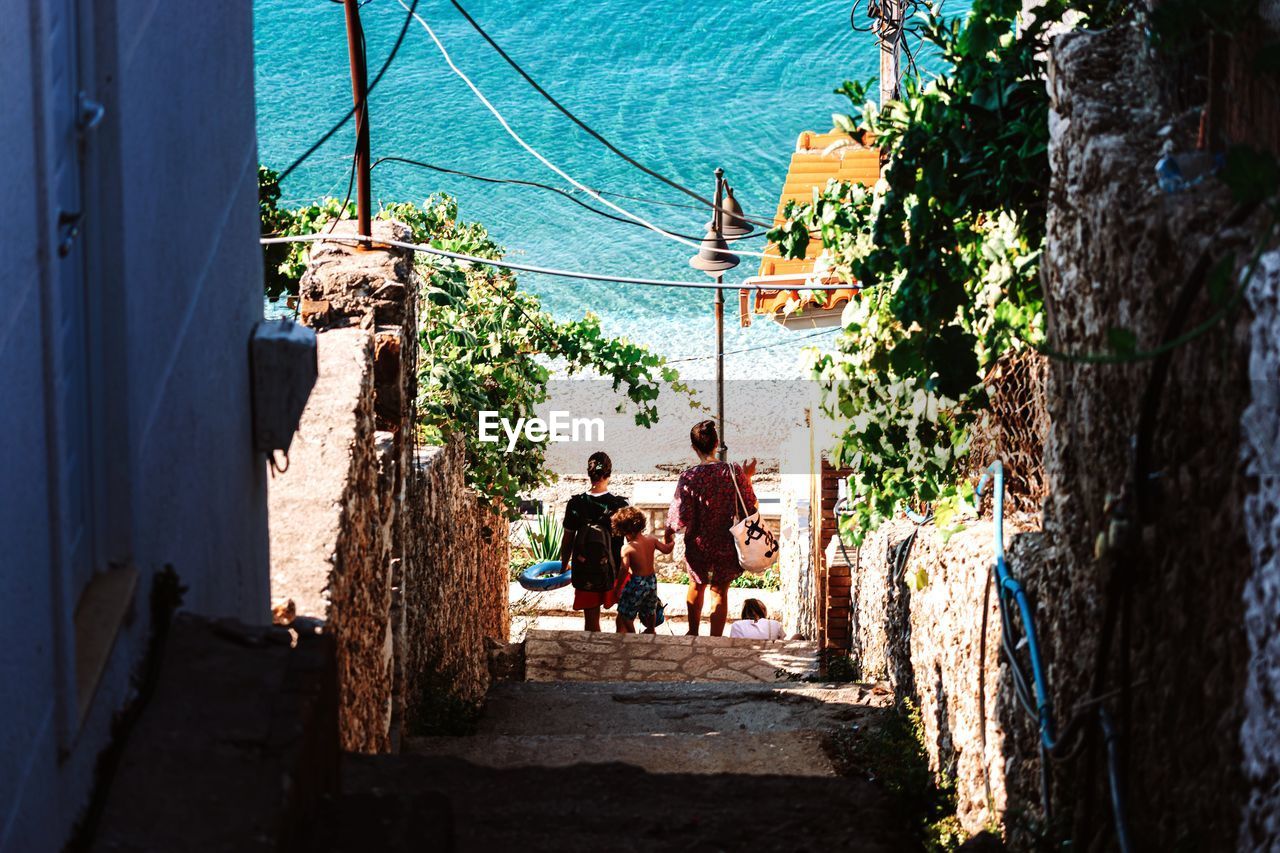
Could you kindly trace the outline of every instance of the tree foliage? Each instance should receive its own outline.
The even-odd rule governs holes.
[[[824,409],[846,427],[834,451],[836,464],[852,466],[854,538],[863,536],[907,501],[931,502],[944,527],[970,489],[957,481],[968,452],[970,429],[987,402],[981,379],[1001,355],[1042,342],[1043,306],[1038,277],[1048,202],[1048,99],[1045,87],[1048,28],[1067,13],[1069,3],[1050,0],[1024,18],[1019,0],[976,0],[967,18],[946,20],[933,12],[920,31],[937,48],[945,70],[933,81],[906,80],[902,98],[879,109],[866,101],[868,85],[846,82],[836,92],[849,98],[855,114],[835,117],[837,125],[880,147],[885,163],[880,183],[872,188],[832,181],[809,203],[788,205],[785,222],[769,235],[788,257],[803,257],[812,231],[820,236],[825,249],[818,268],[867,288],[847,308],[837,353],[818,356],[813,369],[824,387]]]
[[[598,317],[590,313],[578,320],[560,321],[542,308],[536,296],[519,288],[514,274],[482,265],[457,262],[419,253],[415,262],[424,282],[419,311],[420,374],[417,405],[419,440],[438,443],[459,435],[468,451],[468,483],[486,501],[513,514],[519,508],[519,495],[551,481],[554,476],[545,466],[545,446],[521,435],[511,453],[505,444],[479,441],[478,412],[490,411],[512,422],[534,415],[536,407],[547,401],[553,366],[567,375],[596,374],[610,381],[619,398],[618,412],[632,406],[636,423],[647,427],[658,420],[657,398],[664,385],[683,394],[689,390],[663,358],[626,339],[605,335]],[[396,220],[410,227],[415,242],[481,258],[500,259],[504,252],[481,225],[460,220],[455,199],[439,194],[420,204],[396,203],[381,208],[377,218]],[[264,233],[293,235],[320,232],[340,213],[341,202],[332,198],[292,210],[281,210],[274,172],[260,170],[260,200]],[[298,243],[266,256],[266,295],[297,294],[299,278],[306,267],[309,244]]]

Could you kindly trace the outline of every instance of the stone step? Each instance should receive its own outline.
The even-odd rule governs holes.
[[[718,637],[659,634],[628,634],[533,630],[526,635],[526,680],[535,682],[584,681],[692,682],[785,682],[818,674],[817,646],[809,641],[768,641]]]
[[[496,768],[565,767],[580,764],[624,763],[655,773],[833,776],[837,773],[823,745],[826,734],[840,727],[876,722],[893,702],[889,689],[878,685],[763,684],[591,682],[552,683],[508,682],[492,689],[475,736],[414,738],[406,742],[406,753],[459,758],[477,765]]]
[[[316,828],[317,853],[362,853],[372,850],[400,853],[436,850],[478,851],[517,850],[526,853],[663,853],[674,850],[848,851],[852,853],[893,853],[920,848],[919,840],[880,787],[863,777],[723,774],[655,773],[622,764],[579,764],[569,767],[487,767],[449,756],[417,755],[371,756],[350,754],[344,758],[344,795],[324,812]]]
[[[492,686],[476,731],[482,735],[569,735],[683,733],[795,730],[857,722],[870,710],[892,705],[892,693],[885,684],[749,683],[527,682],[505,682]]]
[[[653,773],[770,775],[830,777],[838,775],[824,747],[824,736],[817,732],[785,731],[773,733],[641,734],[479,736],[412,739],[406,751],[417,755],[458,758],[479,766],[494,768],[568,767],[585,764],[626,764]]]

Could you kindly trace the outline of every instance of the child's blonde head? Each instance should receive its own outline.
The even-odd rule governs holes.
[[[645,515],[635,507],[628,506],[620,509],[613,515],[612,526],[616,534],[628,537],[635,537],[645,530],[646,522]]]

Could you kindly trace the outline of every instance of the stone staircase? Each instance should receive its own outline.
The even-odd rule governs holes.
[[[628,634],[530,630],[525,641],[525,679],[531,682],[698,682],[768,683],[797,680],[818,675],[817,645],[804,641],[769,641],[677,634]]]
[[[536,631],[526,639],[526,680],[494,684],[474,735],[407,738],[400,756],[345,756],[342,797],[335,801],[317,835],[319,849],[340,853],[370,850],[666,851],[671,850],[903,851],[920,845],[883,791],[867,778],[843,776],[829,744],[835,730],[871,730],[891,712],[892,694],[881,684],[827,684],[802,678],[818,670],[814,645],[686,636]]]

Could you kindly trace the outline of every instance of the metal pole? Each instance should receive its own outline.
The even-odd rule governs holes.
[[[727,457],[727,447],[725,443],[724,420],[725,409],[724,388],[724,291],[722,287],[717,287],[715,294],[716,350],[717,415],[717,425],[720,438],[719,457],[723,462]],[[723,284],[723,274],[717,276],[717,285]]]
[[[880,104],[882,108],[890,101],[898,98],[901,75],[900,64],[900,47],[903,10],[901,0],[885,0],[882,7],[882,15],[878,29],[880,41]]]
[[[725,441],[724,404],[724,329],[723,325],[724,303],[723,287],[718,286],[715,292],[714,308],[716,327],[716,381],[717,403],[717,429],[720,437],[719,456],[722,461],[727,460],[727,446]],[[716,182],[715,197],[715,205],[712,224],[717,238],[722,237],[722,198],[724,186],[723,169],[718,167],[715,171]],[[723,272],[716,277],[717,286],[723,284]]]
[[[358,233],[365,235],[371,235],[371,197],[370,148],[367,97],[367,67],[362,26],[359,13],[359,0],[344,0],[350,67],[354,104],[357,140],[354,168],[357,178]],[[368,247],[367,241],[361,245]]]

